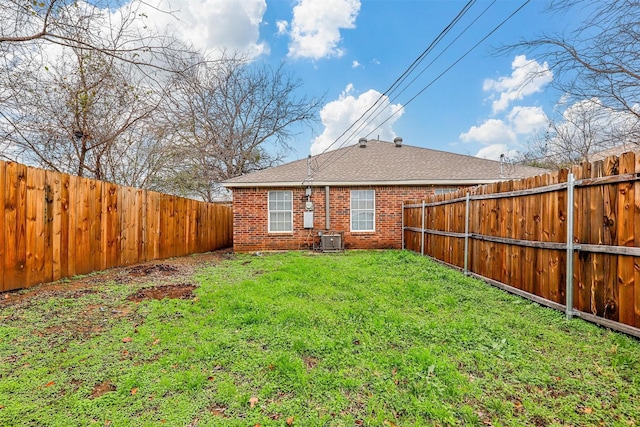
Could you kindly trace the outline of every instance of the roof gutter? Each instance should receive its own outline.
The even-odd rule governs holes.
[[[505,179],[488,179],[444,180],[440,179],[428,180],[412,180],[390,181],[337,181],[333,182],[329,181],[307,181],[303,184],[301,181],[289,182],[284,181],[270,182],[223,182],[222,185],[227,188],[248,188],[271,187],[319,187],[324,186],[335,187],[358,186],[445,186],[468,185],[477,185],[488,184],[503,181]]]

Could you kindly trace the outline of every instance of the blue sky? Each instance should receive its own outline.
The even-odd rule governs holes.
[[[171,5],[182,21],[178,24],[166,22],[171,28],[200,48],[213,52],[220,47],[243,50],[256,61],[283,67],[302,81],[301,94],[311,97],[325,96],[321,121],[313,131],[302,131],[291,143],[294,149],[287,160],[293,160],[323,151],[387,89],[427,47],[464,7],[467,1],[447,0],[172,0]],[[446,37],[425,59],[412,78],[428,64],[434,62],[402,94],[383,100],[383,111],[374,121],[347,138],[340,139],[333,147],[355,143],[363,136],[388,140],[400,135],[406,144],[490,158],[525,150],[527,141],[537,132],[546,128],[545,116],[551,112],[560,96],[548,87],[554,76],[549,72],[530,82],[527,78],[529,71],[545,71],[546,65],[530,53],[517,51],[497,56],[493,48],[547,32],[560,32],[569,23],[544,12],[548,2],[544,0],[532,0],[522,10],[435,82],[435,78],[456,61],[521,5],[525,0],[478,0]],[[479,19],[450,47],[444,50],[475,18]],[[431,82],[429,87],[413,101],[408,101]],[[379,125],[396,111],[396,115]],[[160,25],[169,18],[160,18]]]

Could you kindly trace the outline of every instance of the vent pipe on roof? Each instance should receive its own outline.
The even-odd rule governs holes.
[[[393,141],[394,141],[396,147],[401,147],[402,145],[403,139],[400,137],[395,137]]]
[[[359,144],[360,148],[366,148],[367,143],[367,139],[365,138],[360,138],[359,140]]]

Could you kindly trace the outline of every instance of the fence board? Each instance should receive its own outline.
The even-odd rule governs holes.
[[[543,216],[543,226],[546,232],[543,232],[543,238],[550,242],[559,242],[558,237],[561,219],[559,212],[559,197],[560,191],[556,191],[549,194],[548,201],[548,214]],[[548,250],[546,257],[546,266],[547,270],[545,275],[546,279],[546,284],[548,291],[548,299],[557,303],[561,302],[559,295],[559,284],[560,280],[558,272],[559,255],[560,251],[554,250]],[[548,183],[550,185],[558,184],[559,180],[559,172],[554,172],[549,176]]]
[[[62,266],[61,260],[62,224],[62,202],[61,198],[62,186],[61,176],[58,172],[46,171],[46,181],[49,187],[48,206],[49,219],[51,224],[50,231],[51,234],[49,238],[50,248],[51,276],[50,281],[55,281],[63,277],[61,272]],[[46,263],[49,263],[49,255],[47,255]]]
[[[102,237],[103,255],[103,260],[102,264],[105,269],[114,267],[119,264],[120,226],[119,222],[118,187],[114,184],[105,182],[103,192],[103,233]]]
[[[559,227],[557,235],[556,242],[566,242],[567,230],[567,189],[558,192],[558,213]],[[565,250],[558,253],[558,295],[558,302],[564,302],[566,299],[566,277],[567,259]],[[558,173],[558,183],[566,183],[568,180],[568,170],[564,169]]]
[[[604,266],[604,291],[602,304],[603,310],[603,317],[617,321],[619,318],[619,284],[617,281],[617,276],[618,256],[614,255],[604,254],[602,258]],[[610,246],[618,246],[617,229],[617,225],[619,218],[617,212],[618,185],[613,184],[603,186],[604,206],[603,225],[603,244]],[[606,159],[604,163],[604,170],[605,176],[611,176],[618,175],[619,162],[617,156],[611,156]]]
[[[634,181],[634,199],[632,208],[630,213],[633,217],[634,225],[634,238],[636,247],[640,247],[640,181]],[[636,327],[640,327],[640,257],[635,257],[633,262],[634,276],[634,297],[635,301],[634,305],[635,319],[635,323]],[[636,175],[640,175],[640,155],[635,155],[635,171]]]
[[[537,214],[538,216],[536,221],[537,227],[535,236],[535,240],[543,242],[549,242],[550,234],[552,211],[551,194],[544,195],[540,194],[535,196],[537,204]],[[546,249],[538,250],[537,264],[536,272],[538,274],[536,278],[539,284],[540,294],[543,298],[551,300],[549,281],[549,254],[550,250]],[[537,186],[548,186],[550,182],[550,175],[546,174],[538,179]],[[543,213],[543,209],[548,209],[549,211]]]
[[[78,188],[80,179],[75,176],[69,176],[68,195],[68,222],[69,226],[68,235],[69,235],[67,252],[68,254],[68,275],[71,276],[78,274],[76,258],[78,231],[77,233],[78,221],[77,209],[78,207]]]
[[[7,163],[5,170],[5,246],[4,261],[5,271],[4,275],[5,279],[4,290],[18,289],[26,284],[27,277],[26,258],[26,166],[14,163]]]
[[[636,326],[635,320],[634,303],[635,298],[634,285],[634,257],[628,256],[620,256],[618,259],[617,271],[618,297],[618,321],[629,325]],[[634,184],[630,182],[624,182],[617,185],[618,196],[616,210],[618,214],[617,229],[617,245],[633,247],[635,245],[633,208],[634,206]],[[619,174],[627,174],[635,171],[635,155],[632,153],[625,153],[620,157],[619,164]]]
[[[26,257],[27,287],[40,283],[44,281],[45,229],[45,174],[44,170],[36,170],[26,175]]]
[[[6,202],[5,195],[5,189],[6,185],[5,178],[5,170],[6,168],[5,163],[0,161],[0,292],[5,291],[5,263],[6,259],[5,254],[5,206]]]
[[[602,317],[604,310],[604,298],[605,292],[604,285],[605,273],[603,270],[605,266],[604,254],[591,253],[587,256],[590,261],[589,275],[590,305],[590,312],[595,315]],[[604,217],[605,209],[604,205],[605,199],[605,189],[601,186],[589,187],[589,206],[590,224],[588,232],[588,240],[584,243],[597,244],[603,244],[605,235],[604,224],[605,226]],[[604,161],[599,161],[594,163],[591,172],[591,178],[599,178],[605,176],[605,172]],[[579,309],[586,311],[583,307]]]
[[[522,280],[521,272],[522,266],[522,248],[516,246],[512,246],[512,268],[511,272],[512,280],[510,284],[514,288],[522,289],[521,279]],[[512,198],[512,210],[514,214],[512,228],[512,237],[516,239],[521,237],[521,223],[520,219],[522,214],[521,209],[522,197],[518,198]],[[513,190],[516,191],[522,189],[521,181],[515,181],[513,184]]]
[[[45,283],[53,281],[53,224],[54,191],[52,179],[53,172],[45,171],[44,182],[44,219],[45,223],[44,234],[44,261],[42,282]]]

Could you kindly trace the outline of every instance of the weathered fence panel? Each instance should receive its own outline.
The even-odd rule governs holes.
[[[424,201],[407,201],[403,207],[405,247],[462,269],[466,259],[469,273],[487,278],[494,284],[506,285],[510,289],[556,308],[563,306],[567,299],[567,215],[573,215],[573,241],[575,248],[573,259],[573,307],[577,315],[640,336],[640,201],[640,154],[626,153],[618,157],[612,156],[602,160],[539,176],[516,181],[508,181],[462,190],[442,196],[433,196]],[[567,206],[567,184],[569,173],[574,176],[573,206]],[[470,199],[468,223],[464,220],[467,193]],[[464,250],[465,235],[469,240],[467,254]],[[421,244],[423,234],[426,245]]]
[[[231,207],[197,201],[29,167],[16,163],[0,161],[0,291],[18,289],[107,268],[219,249],[232,245],[232,214]]]

